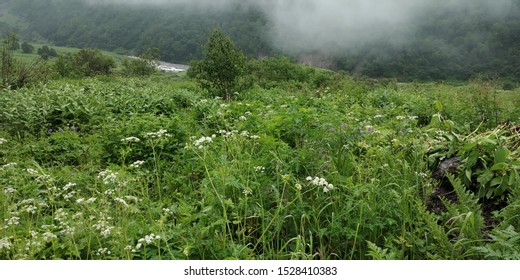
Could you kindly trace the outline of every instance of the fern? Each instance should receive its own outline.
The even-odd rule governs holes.
[[[451,227],[448,231],[458,235],[457,239],[460,240],[465,238],[473,240],[482,240],[481,228],[483,228],[485,224],[480,205],[478,202],[478,198],[475,197],[473,193],[463,186],[461,180],[451,175],[447,175],[457,195],[458,200],[459,200],[457,204],[451,203],[445,200],[442,200],[448,211],[449,219],[447,222],[447,226]]]
[[[395,252],[388,252],[388,248],[383,249],[375,244],[369,241],[367,241],[368,250],[369,250],[366,255],[370,257],[374,260],[391,260],[398,259],[398,258]]]
[[[454,245],[450,241],[447,234],[443,228],[443,227],[438,224],[438,219],[434,216],[436,215],[429,212],[424,208],[418,205],[419,214],[418,218],[422,220],[421,222],[425,223],[425,230],[424,234],[427,240],[428,256],[430,258],[446,258],[446,256],[456,257],[459,254],[456,254]]]
[[[499,216],[502,220],[501,226],[504,227],[508,226],[512,226],[516,228],[520,228],[520,188],[515,188],[508,198],[509,204],[501,210]]]
[[[520,260],[520,236],[515,230],[514,226],[510,226],[503,230],[497,229],[493,230],[493,234],[488,234],[491,239],[491,243],[489,243],[483,246],[479,246],[473,247],[475,251],[482,254],[485,259],[492,260]]]

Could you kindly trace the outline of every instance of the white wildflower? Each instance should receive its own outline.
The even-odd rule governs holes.
[[[110,195],[114,194],[114,190],[113,189],[109,189],[107,190],[103,193],[107,196],[112,196]]]
[[[161,129],[157,132],[153,132],[147,133],[145,134],[145,138],[160,138],[165,137],[167,138],[172,136],[172,135],[167,133],[167,130],[163,129]]]
[[[43,238],[44,241],[47,242],[51,241],[53,239],[57,239],[57,236],[51,232],[46,232],[42,234]]]
[[[193,142],[193,145],[199,149],[200,149],[204,148],[204,144],[207,143],[212,143],[213,141],[214,140],[210,137],[201,137]]]
[[[66,184],[63,188],[64,191],[66,191],[72,187],[76,186],[76,183],[70,182]]]
[[[9,219],[5,219],[5,222],[6,220],[8,226],[11,225],[18,225],[19,223],[20,218],[15,216],[13,217],[12,217]]]
[[[243,194],[246,196],[248,196],[252,194],[252,190],[249,188],[247,188],[243,190]]]
[[[8,141],[4,138],[0,138],[0,145],[5,143]]]
[[[255,172],[262,173],[266,172],[265,171],[265,167],[263,166],[258,166],[254,167]]]
[[[96,197],[93,197],[89,198],[86,202],[86,204],[88,204],[96,201],[97,198]]]
[[[38,174],[38,171],[30,168],[26,169],[26,170],[30,175],[34,175],[33,176]]]
[[[12,243],[11,245],[10,239],[9,237],[5,237],[1,239],[0,240],[0,251],[2,251],[5,247],[5,249],[10,250]]]
[[[99,248],[97,254],[98,256],[107,254],[108,255],[112,254],[110,253],[112,252],[107,249],[109,248]]]
[[[333,185],[328,183],[325,178],[315,177],[313,178],[309,176],[309,177],[306,178],[307,181],[310,181],[311,184],[316,186],[320,186],[324,187],[323,190],[324,193],[326,193],[332,190],[333,189]]]
[[[140,139],[136,137],[129,137],[121,139],[122,142],[133,142],[135,143],[140,142]]]
[[[114,201],[115,201],[121,204],[126,207],[127,207],[129,206],[126,201],[121,198],[116,197],[115,199],[114,197]]]
[[[245,116],[240,116],[239,119],[241,121],[246,121],[247,119],[247,117]]]
[[[323,188],[323,192],[326,193],[327,193],[333,189],[333,185],[331,184],[329,184]]]
[[[76,200],[76,203],[81,204],[86,200],[84,198],[80,198]]]
[[[67,200],[73,197],[76,193],[76,191],[73,191],[67,194],[63,195],[63,198]]]
[[[109,226],[105,228],[100,231],[100,233],[104,238],[105,236],[105,238],[109,236],[111,232],[114,228],[113,226]]]
[[[14,167],[18,164],[14,162],[9,162],[11,163],[8,163],[0,167],[0,170],[4,170],[8,168]]]
[[[138,168],[142,166],[145,162],[146,161],[136,161],[129,166],[132,168]]]
[[[260,138],[261,137],[257,135],[253,135],[249,137],[252,138],[250,139],[256,140]]]
[[[11,187],[6,187],[8,188],[4,188],[4,193],[7,194],[14,193],[16,190],[15,189]]]
[[[33,205],[28,205],[21,209],[23,210],[21,211],[32,214],[36,214],[37,207]]]
[[[295,188],[299,191],[303,190],[302,189],[302,185],[298,183],[296,185],[295,183]]]
[[[164,208],[162,209],[165,215],[171,215],[172,213],[172,211],[168,208]]]
[[[132,200],[134,203],[138,203],[139,201],[139,200],[137,197],[133,196],[124,196],[124,198],[128,200]]]
[[[107,169],[108,170],[101,171],[97,177],[98,179],[102,179],[104,184],[107,185],[111,183],[115,183],[118,173]]]

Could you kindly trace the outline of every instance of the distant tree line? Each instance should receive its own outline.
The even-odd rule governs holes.
[[[159,55],[163,60],[184,63],[203,56],[203,45],[212,29],[219,26],[223,33],[229,35],[237,47],[250,57],[275,56],[281,54],[270,45],[268,36],[269,24],[263,13],[239,4],[232,9],[210,13],[181,6],[160,9],[142,6],[87,5],[83,0],[11,0],[11,12],[25,19],[29,25],[28,29],[59,45],[87,48],[96,48],[117,51],[123,54],[141,54],[151,48],[161,49]],[[466,80],[478,74],[520,80],[520,0],[514,0],[514,5],[503,17],[495,18],[486,15],[490,12],[476,5],[464,10],[462,18],[460,12],[428,11],[428,15],[416,15],[420,20],[416,29],[407,41],[398,46],[381,42],[366,44],[331,54],[324,54],[331,58],[331,67],[354,74],[378,78],[389,77],[405,80]],[[305,55],[305,53],[292,53],[293,58]]]

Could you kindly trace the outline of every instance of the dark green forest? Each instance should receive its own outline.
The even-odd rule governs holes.
[[[26,27],[17,27],[4,23],[0,24],[3,33],[16,31],[24,40],[39,39],[47,40],[57,45],[84,48],[97,48],[125,54],[138,55],[150,48],[159,48],[162,60],[180,63],[186,63],[201,56],[201,47],[211,30],[217,27],[232,38],[237,46],[249,56],[257,58],[282,54],[292,56],[295,61],[304,61],[303,57],[316,57],[327,61],[325,67],[343,71],[353,74],[377,78],[386,77],[405,81],[416,80],[466,80],[478,75],[503,78],[518,81],[520,76],[520,1],[516,0],[507,13],[499,16],[491,16],[484,5],[474,4],[485,0],[473,1],[463,7],[434,10],[415,15],[418,23],[404,41],[398,45],[382,40],[370,43],[363,43],[330,53],[283,53],[271,44],[269,37],[270,23],[266,15],[248,5],[239,3],[224,10],[197,9],[182,5],[158,6],[130,5],[89,5],[81,0],[0,0],[1,12],[6,12],[26,22]]]

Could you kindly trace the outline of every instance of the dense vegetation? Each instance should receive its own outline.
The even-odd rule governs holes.
[[[461,87],[441,84],[399,84],[394,81],[357,80],[345,75],[292,64],[282,57],[257,62],[244,78],[252,81],[253,87],[235,94],[231,103],[200,88],[191,79],[159,74],[144,78],[101,76],[58,80],[18,89],[5,89],[0,92],[0,249],[1,259],[409,259],[518,259],[519,199],[519,127],[514,125],[520,117],[518,91],[499,91],[493,81],[475,80]],[[460,166],[450,173],[431,178],[443,160],[460,157]]]
[[[2,6],[8,8],[11,24],[4,25],[3,30],[18,33],[27,39],[45,38],[59,45],[87,48],[97,48],[138,55],[150,48],[159,48],[162,60],[183,63],[202,56],[202,46],[211,30],[218,26],[235,41],[238,48],[253,58],[277,54],[276,47],[270,44],[268,33],[272,27],[264,14],[246,5],[239,4],[225,11],[217,10],[210,12],[205,9],[196,9],[180,5],[159,8],[143,6],[87,5],[83,0],[4,0]],[[478,0],[469,2],[464,6],[449,10],[443,9],[428,10],[426,14],[416,14],[417,23],[412,32],[397,45],[391,43],[396,38],[389,38],[373,43],[362,44],[332,53],[286,53],[298,57],[313,55],[327,58],[329,67],[372,77],[396,77],[402,80],[433,80],[446,79],[466,80],[480,73],[491,77],[495,76],[516,80],[520,77],[520,3],[516,0],[506,14],[496,17]]]

